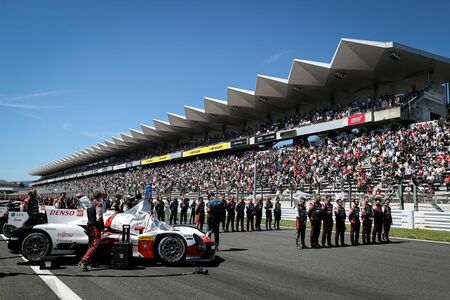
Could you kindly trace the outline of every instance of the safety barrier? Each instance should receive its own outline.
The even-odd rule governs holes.
[[[428,229],[441,230],[445,230],[450,231],[450,213],[446,212],[414,212],[414,223],[416,228]]]
[[[413,210],[392,210],[392,216],[393,222],[392,227],[397,228],[413,229],[416,228],[422,229],[441,230],[450,231],[450,212],[429,212],[427,211],[417,212]],[[296,216],[295,211],[290,205],[290,203],[282,202],[282,220],[295,220]],[[347,213],[348,215],[348,210],[346,207]],[[346,221],[348,224],[348,219]]]

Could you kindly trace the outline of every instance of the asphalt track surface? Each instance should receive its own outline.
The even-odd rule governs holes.
[[[68,259],[61,268],[51,272],[83,299],[281,299],[449,299],[450,291],[450,245],[399,240],[389,244],[352,247],[297,250],[294,244],[295,230],[285,229],[280,231],[225,233],[221,234],[221,246],[214,263],[203,263],[189,264],[177,267],[168,267],[151,263],[132,270],[112,270],[105,266],[83,273]],[[22,259],[19,255],[8,252],[5,241],[0,241],[0,299],[58,299],[55,295]],[[189,274],[199,266],[204,267],[209,270],[209,275]]]

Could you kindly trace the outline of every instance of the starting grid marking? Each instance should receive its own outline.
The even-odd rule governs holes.
[[[33,266],[29,266],[39,277],[52,291],[59,299],[66,300],[82,300],[82,298],[80,297],[58,278],[54,274],[48,270],[40,270],[40,266]],[[0,235],[4,240],[8,240],[6,236],[0,233]],[[28,262],[26,258],[20,255],[23,261]]]

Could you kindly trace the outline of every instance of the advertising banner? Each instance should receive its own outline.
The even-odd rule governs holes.
[[[255,142],[258,143],[269,141],[275,140],[276,138],[276,133],[271,133],[273,134],[269,134],[255,137]]]
[[[49,206],[43,205],[39,205],[39,213],[45,213],[46,211],[46,209],[56,209],[55,206]]]
[[[160,156],[149,158],[141,161],[141,164],[144,165],[160,162],[169,160],[171,159],[169,154],[168,154]]]
[[[209,146],[205,147],[198,148],[186,151],[183,152],[183,157],[188,157],[203,154],[219,151],[226,150],[230,148],[230,143],[228,142],[224,143],[222,143]]]
[[[248,138],[245,138],[236,140],[230,142],[230,147],[232,148],[241,146],[249,144],[248,143]]]
[[[113,166],[113,170],[118,170],[123,169],[127,167],[125,163],[121,164]]]
[[[137,166],[141,165],[141,161],[139,160],[135,161],[133,161],[132,164],[133,168],[135,166]]]
[[[362,114],[358,114],[351,116],[348,117],[348,124],[346,125],[356,125],[360,124],[365,123],[365,115],[363,112]]]
[[[28,214],[25,212],[9,212],[8,219],[8,224],[16,227],[17,228],[21,227],[28,218]]]
[[[126,168],[130,168],[134,166],[133,165],[131,162],[127,162],[129,163],[126,163]]]
[[[297,136],[297,132],[294,128],[293,130],[291,130],[280,132],[279,133],[281,139],[296,137]]]
[[[176,153],[171,153],[170,155],[171,159],[181,158],[182,156],[182,152],[174,152]]]

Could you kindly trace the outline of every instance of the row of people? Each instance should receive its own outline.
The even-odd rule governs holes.
[[[306,248],[305,239],[306,226],[308,217],[311,223],[310,240],[310,244],[311,248],[320,248],[319,239],[322,227],[322,232],[321,243],[322,247],[347,246],[345,242],[345,235],[347,214],[341,199],[336,199],[336,207],[331,202],[331,196],[328,195],[322,204],[320,196],[316,196],[314,200],[309,203],[308,208],[305,202],[305,198],[301,197],[295,207],[296,213],[296,227],[297,231],[296,244],[298,248]],[[389,235],[390,229],[392,222],[392,214],[389,200],[385,200],[382,206],[380,197],[376,197],[374,202],[370,203],[368,195],[366,196],[360,208],[359,199],[355,199],[348,214],[348,218],[351,227],[350,234],[350,238],[351,244],[355,246],[359,245],[359,235],[362,222],[362,233],[361,235],[363,244],[390,242]],[[335,227],[334,244],[332,244],[332,230],[335,221]]]

